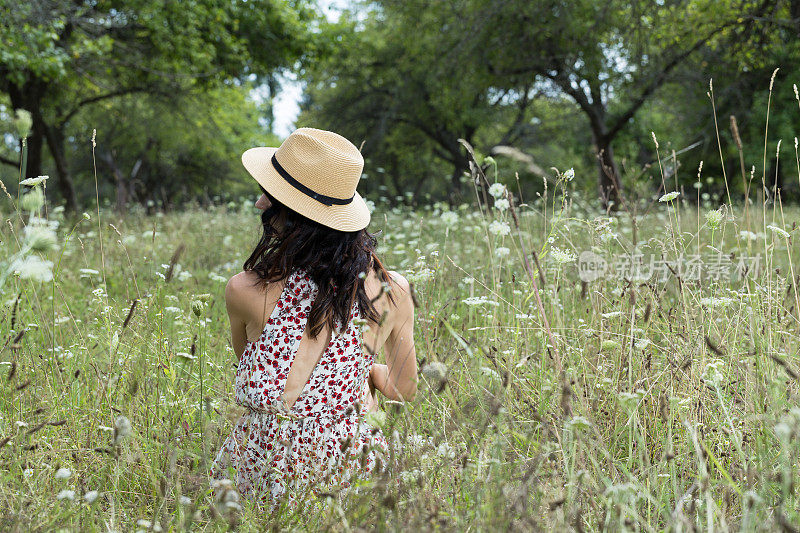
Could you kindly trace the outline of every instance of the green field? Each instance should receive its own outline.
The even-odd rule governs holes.
[[[225,280],[238,271],[260,235],[254,200],[151,216],[135,208],[122,218],[108,208],[67,219],[59,209],[39,212],[50,224],[15,210],[16,198],[0,198],[0,272],[17,269],[0,285],[0,510],[0,530],[15,531],[64,529],[86,531],[271,529],[500,531],[505,529],[795,531],[800,517],[797,489],[800,430],[798,332],[800,311],[795,230],[800,211],[771,203],[715,210],[721,204],[694,203],[695,189],[671,201],[642,203],[635,220],[623,211],[609,215],[592,211],[563,179],[542,196],[518,206],[518,227],[509,209],[479,209],[477,202],[452,211],[437,203],[422,211],[377,205],[370,229],[377,232],[384,263],[413,281],[417,300],[416,345],[422,374],[417,399],[405,405],[381,402],[388,415],[382,430],[395,445],[390,469],[340,505],[329,499],[322,514],[266,514],[241,500],[237,506],[214,501],[204,472],[239,412],[233,401],[234,363],[224,299]],[[582,284],[578,255],[591,251],[608,262],[607,271]],[[9,265],[12,256],[30,244],[42,251],[27,252],[52,262],[53,279],[47,280],[48,264],[28,259]],[[636,275],[624,259],[641,254],[646,267]],[[54,244],[45,228],[57,226]]]

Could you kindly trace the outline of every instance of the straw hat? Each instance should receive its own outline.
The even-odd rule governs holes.
[[[298,128],[278,147],[256,147],[245,151],[242,156],[242,164],[258,183],[276,199],[291,209],[316,222],[340,231],[356,231],[366,227],[370,220],[370,213],[365,201],[355,190],[362,173],[364,160],[357,147],[340,135],[333,132],[311,128]]]

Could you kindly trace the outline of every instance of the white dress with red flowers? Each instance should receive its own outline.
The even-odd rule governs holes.
[[[280,398],[307,322],[308,315],[317,292],[317,286],[306,273],[299,269],[290,275],[259,339],[247,343],[236,372],[235,401],[249,410],[240,419],[218,453],[211,469],[211,478],[226,479],[229,465],[233,471],[232,480],[241,494],[271,508],[285,498],[292,507],[318,493],[336,493],[351,486],[356,479],[365,477],[386,464],[387,443],[382,433],[364,422],[366,411],[361,404],[367,377],[374,358],[362,349],[361,330],[352,320],[361,316],[358,304],[354,302],[347,328],[337,336],[338,327],[332,332],[330,343],[321,356],[302,392],[290,409],[286,408]]]

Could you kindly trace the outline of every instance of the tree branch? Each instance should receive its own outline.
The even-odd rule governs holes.
[[[15,161],[9,158],[3,157],[5,156],[0,156],[0,163],[1,163],[15,167],[19,168],[20,164],[19,160]]]
[[[626,111],[617,118],[607,134],[609,138],[613,138],[635,114],[653,93],[657,89],[665,82],[669,73],[685,59],[704,45],[714,36],[726,28],[736,24],[732,20],[712,30],[707,36],[701,38],[690,47],[677,55],[667,62],[631,104]]]
[[[130,87],[108,93],[96,96],[79,101],[58,123],[58,128],[63,128],[70,119],[84,106],[114,97],[141,92],[145,92],[149,89],[145,87]]]

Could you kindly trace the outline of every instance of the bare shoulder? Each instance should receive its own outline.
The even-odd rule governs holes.
[[[395,306],[405,314],[413,311],[414,306],[410,283],[403,275],[395,271],[389,271],[391,279],[392,287],[392,293],[395,298]]]
[[[242,310],[247,307],[246,305],[248,298],[252,296],[255,290],[256,283],[258,280],[256,273],[249,271],[243,271],[234,275],[227,281],[225,293],[228,308],[232,310]]]
[[[404,292],[410,292],[410,285],[408,280],[401,274],[395,271],[389,270],[388,272],[391,278],[392,283],[402,290]]]

